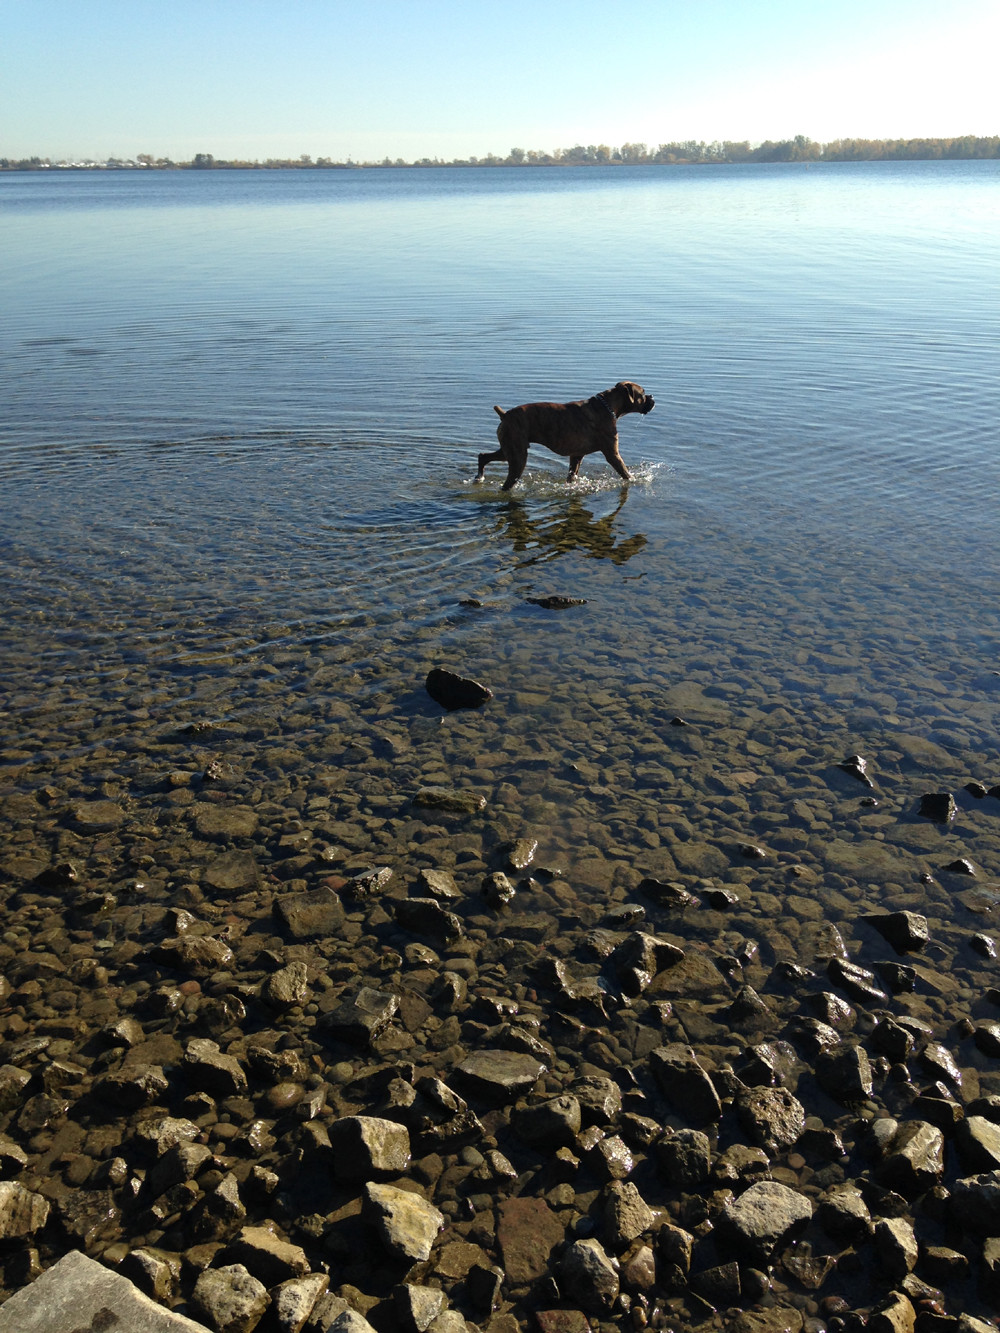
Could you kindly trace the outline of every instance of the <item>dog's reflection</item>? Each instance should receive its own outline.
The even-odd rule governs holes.
[[[583,551],[589,558],[606,559],[617,565],[624,564],[648,544],[645,535],[638,533],[619,541],[614,529],[616,520],[627,500],[628,488],[622,488],[619,501],[613,512],[603,518],[595,518],[579,497],[571,497],[552,506],[547,517],[531,517],[523,500],[513,500],[501,507],[496,531],[510,539],[516,552],[531,552],[523,565],[548,562],[572,551]]]

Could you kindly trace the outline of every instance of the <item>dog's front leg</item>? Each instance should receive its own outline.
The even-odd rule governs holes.
[[[582,454],[575,456],[571,456],[568,475],[567,481],[571,481],[577,478],[582,461]]]
[[[617,440],[613,446],[602,451],[607,461],[618,474],[625,480],[631,480],[631,477],[619,453]]]

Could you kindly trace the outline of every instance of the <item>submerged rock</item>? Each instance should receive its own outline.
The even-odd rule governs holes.
[[[476,709],[494,696],[489,688],[470,678],[463,677],[449,670],[441,668],[433,668],[428,674],[425,684],[427,692],[434,701],[450,711],[461,709]]]

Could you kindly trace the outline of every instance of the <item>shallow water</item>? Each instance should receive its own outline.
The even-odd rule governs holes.
[[[307,785],[359,745],[382,819],[427,779],[481,789],[502,827],[538,834],[550,857],[563,857],[584,896],[628,887],[642,870],[778,884],[792,863],[812,868],[809,893],[926,894],[917,876],[965,853],[1000,874],[999,804],[969,799],[951,832],[913,818],[920,791],[999,777],[995,499],[1000,333],[1000,168],[986,162],[608,171],[5,175],[0,180],[5,275],[0,320],[6,405],[3,433],[3,782],[11,793],[54,780],[131,792],[140,827],[157,803],[134,777],[221,752],[268,779],[244,786],[241,800]],[[568,487],[561,462],[534,449],[525,482],[505,497],[496,466],[484,487],[470,485],[477,451],[493,441],[492,403],[584,396],[622,376],[638,380],[658,401],[653,415],[621,422],[622,452],[637,478],[625,489],[599,459]],[[421,691],[427,669],[443,662],[487,681],[497,696],[481,714],[442,716]],[[866,816],[830,764],[859,748],[879,771],[880,811]],[[733,847],[747,837],[765,844],[770,859],[751,874]],[[545,612],[525,599],[553,592],[588,599],[584,607]],[[176,738],[191,720],[219,724],[201,750]],[[415,854],[383,832],[380,855],[406,863]],[[169,855],[197,862],[198,847],[175,844]],[[817,806],[796,814],[800,787]]]

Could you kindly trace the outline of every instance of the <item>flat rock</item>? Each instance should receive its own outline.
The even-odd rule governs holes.
[[[646,994],[646,999],[679,997],[692,998],[709,998],[727,993],[729,989],[725,978],[710,960],[695,952],[688,952],[680,961],[659,973],[650,985]]]
[[[484,796],[470,790],[458,790],[441,787],[428,787],[419,789],[412,799],[412,804],[417,807],[459,815],[474,815],[485,809],[487,802]]]
[[[205,978],[217,972],[231,969],[235,961],[233,953],[225,941],[208,936],[185,935],[165,940],[150,951],[153,960],[166,966],[199,978]]]
[[[488,687],[473,679],[463,677],[447,669],[434,667],[427,675],[425,685],[427,692],[436,703],[450,711],[461,709],[474,709],[480,707],[494,696]]]
[[[345,913],[339,894],[328,888],[324,887],[307,893],[283,895],[276,898],[272,910],[274,916],[295,940],[301,940],[333,937],[341,935],[345,921]]]
[[[379,992],[369,987],[361,987],[355,996],[344,1001],[321,1020],[322,1029],[331,1037],[357,1047],[367,1047],[388,1029],[399,1007],[399,999],[395,994]]]
[[[98,1329],[118,1329],[132,1333],[210,1333],[205,1325],[170,1311],[144,1294],[126,1278],[77,1251],[71,1251],[32,1283],[18,1291],[0,1307],[0,1333],[86,1333]]]
[[[665,1095],[682,1116],[698,1124],[718,1120],[721,1115],[721,1102],[712,1080],[700,1064],[692,1048],[679,1043],[671,1043],[651,1051],[649,1058],[650,1068]]]
[[[242,851],[233,851],[214,858],[210,863],[204,873],[203,880],[212,887],[225,891],[233,892],[256,887],[259,881],[259,874],[257,864],[251,853]]]
[[[901,751],[912,766],[922,770],[936,772],[948,772],[957,771],[961,766],[958,760],[940,746],[924,738],[900,733],[893,733],[888,738],[893,747]]]
[[[840,839],[835,839],[825,844],[822,855],[827,868],[835,873],[865,881],[871,881],[879,883],[907,878],[906,862],[898,853],[894,854],[880,841],[847,842]]]
[[[503,1257],[503,1265],[512,1286],[524,1286],[541,1278],[548,1272],[552,1250],[565,1239],[564,1227],[543,1199],[518,1197],[501,1201],[498,1208],[499,1220],[497,1230],[497,1237]]]
[[[256,832],[258,825],[258,817],[254,811],[248,807],[206,804],[199,808],[195,816],[195,827],[199,837],[225,841],[229,841],[236,838],[250,838]]]
[[[282,1240],[267,1227],[244,1227],[227,1249],[226,1258],[233,1264],[242,1264],[268,1288],[288,1280],[302,1277],[309,1272],[310,1266],[304,1252],[300,1247]]]
[[[782,1248],[809,1225],[813,1211],[808,1199],[788,1187],[773,1181],[764,1181],[750,1187],[719,1215],[717,1227],[740,1259],[765,1270],[776,1249]]]
[[[546,1070],[546,1066],[530,1055],[512,1051],[495,1049],[482,1049],[472,1053],[455,1066],[454,1074],[456,1083],[462,1082],[471,1094],[495,1105],[501,1105],[515,1100],[529,1091]]]
[[[420,1196],[388,1185],[370,1183],[365,1186],[363,1210],[374,1224],[379,1235],[390,1255],[410,1263],[425,1262],[429,1257],[435,1238],[445,1223],[445,1217],[438,1209]]]
[[[77,803],[71,810],[75,824],[82,831],[88,833],[104,832],[116,829],[124,820],[124,811],[114,801],[104,800]]]

